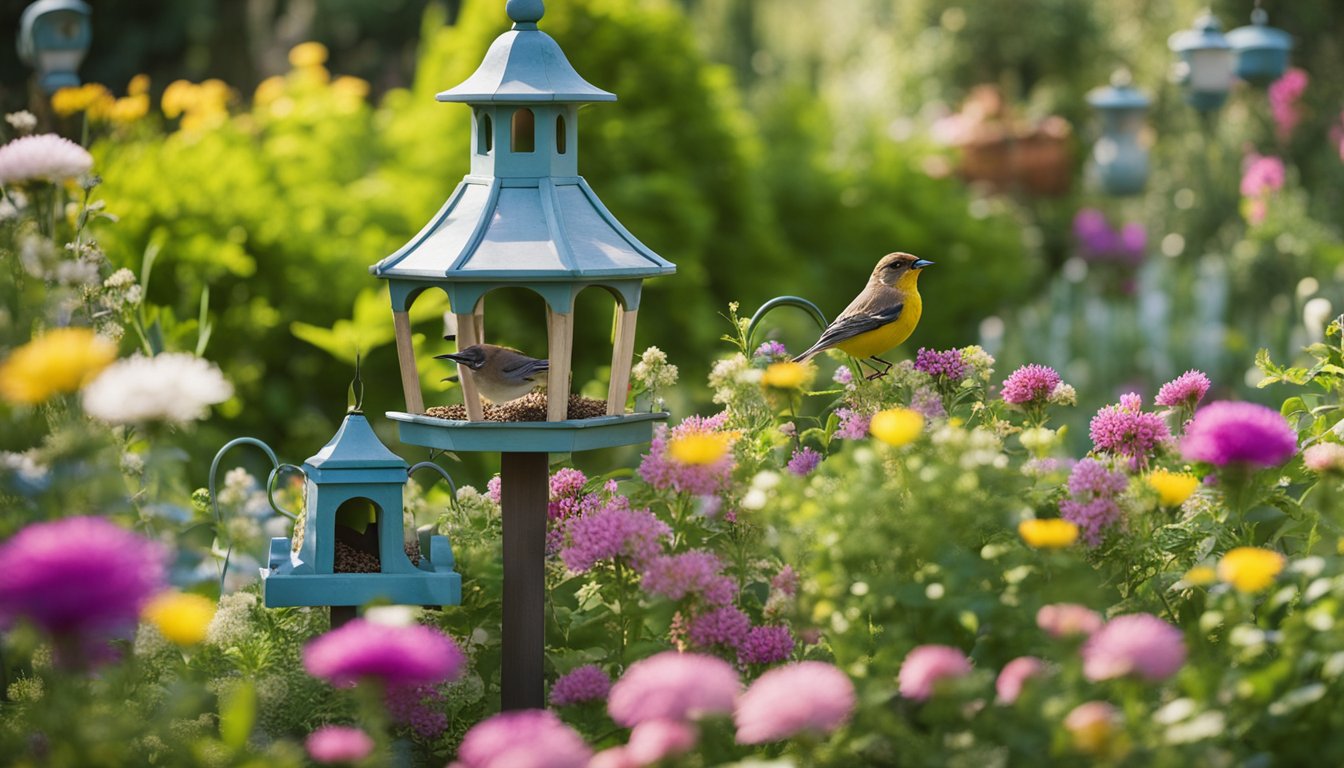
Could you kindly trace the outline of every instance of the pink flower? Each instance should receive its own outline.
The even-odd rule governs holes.
[[[1085,542],[1094,547],[1101,543],[1105,531],[1121,521],[1121,511],[1114,498],[1126,488],[1128,481],[1123,473],[1109,470],[1104,464],[1094,459],[1087,458],[1076,463],[1071,472],[1068,485],[1071,496],[1059,503],[1061,517],[1079,526]]]
[[[641,766],[651,765],[667,758],[689,752],[698,742],[698,729],[694,725],[678,719],[655,719],[642,722],[634,726],[625,749],[626,756],[636,765]]]
[[[458,750],[458,760],[449,768],[586,768],[593,755],[591,750],[580,736],[552,712],[545,710],[521,710],[500,713],[478,723],[467,732]]]
[[[557,679],[550,691],[550,704],[554,707],[564,706],[584,702],[605,700],[612,685],[610,677],[598,666],[590,664],[578,667]]]
[[[1042,403],[1046,401],[1053,390],[1061,381],[1059,374],[1051,368],[1035,364],[1029,364],[1018,368],[1002,383],[1001,396],[1005,402],[1012,404]]]
[[[1303,463],[1309,469],[1318,473],[1344,471],[1344,445],[1331,442],[1319,442],[1303,450]]]
[[[1121,398],[1121,403],[1102,407],[1090,422],[1090,435],[1096,450],[1122,455],[1129,458],[1132,469],[1144,466],[1151,455],[1158,447],[1171,440],[1171,433],[1162,417],[1154,413],[1146,413],[1141,410],[1141,400],[1138,395],[1131,393]]]
[[[566,536],[569,545],[560,550],[560,556],[567,568],[576,573],[582,573],[592,569],[599,562],[620,559],[636,569],[642,568],[662,551],[663,540],[671,538],[671,529],[647,509],[630,510],[628,498],[616,497],[599,510],[571,518],[566,526]]]
[[[832,380],[836,383],[843,385],[848,385],[852,383],[853,379],[853,373],[847,366],[841,365],[834,372]]]
[[[750,630],[750,619],[737,607],[730,605],[724,605],[696,615],[691,619],[688,631],[688,639],[693,646],[702,649],[721,647],[737,650]]]
[[[501,503],[501,497],[502,481],[500,475],[494,475],[487,483],[487,497],[496,504]]]
[[[1057,603],[1043,606],[1039,609],[1036,618],[1037,625],[1051,636],[1057,638],[1063,638],[1081,635],[1091,635],[1103,626],[1104,622],[1100,614],[1082,605],[1070,603]]]
[[[1155,404],[1168,407],[1185,407],[1194,408],[1204,397],[1211,385],[1209,378],[1203,372],[1191,369],[1161,387],[1155,399]]]
[[[869,425],[872,416],[847,408],[837,408],[834,413],[840,421],[833,434],[836,439],[857,440],[865,439],[868,435]]]
[[[808,446],[794,451],[787,465],[787,469],[792,473],[799,476],[806,476],[816,469],[822,459],[822,455]]]
[[[796,592],[798,585],[798,577],[792,566],[786,564],[771,580],[771,587],[787,596],[793,596]]]
[[[18,138],[0,147],[0,185],[10,186],[32,181],[40,181],[56,183],[79,177],[92,169],[93,159],[89,152],[79,145],[55,134],[41,134]]]
[[[1181,443],[1181,453],[1186,460],[1205,462],[1220,466],[1237,463],[1265,467],[1279,466],[1296,452],[1296,433],[1284,418],[1276,411],[1261,405],[1245,402],[1217,401],[1197,411],[1189,426]]]
[[[758,626],[752,628],[738,646],[738,660],[741,665],[778,663],[790,657],[795,647],[795,642],[787,626]]]
[[[306,751],[314,761],[325,764],[354,763],[364,759],[372,753],[375,745],[373,739],[365,732],[357,728],[344,726],[327,725],[309,734],[305,742]]]
[[[721,659],[704,655],[667,651],[633,663],[611,690],[607,711],[618,725],[629,727],[654,719],[694,720],[702,716],[731,712],[740,687],[738,675],[731,665]]]
[[[410,727],[421,739],[432,739],[442,734],[447,728],[448,720],[444,704],[447,698],[438,687],[433,685],[393,686],[387,690],[384,701],[389,716],[394,723]]]
[[[1044,662],[1039,658],[1028,656],[1024,656],[1013,659],[1004,666],[996,680],[995,685],[999,700],[1006,704],[1013,704],[1020,695],[1026,680],[1044,674],[1046,670]]]
[[[99,517],[75,517],[27,525],[0,547],[0,629],[23,617],[50,633],[82,636],[103,635],[134,627],[147,600],[166,586],[165,562],[167,553],[158,545]]]
[[[641,585],[646,592],[676,601],[688,598],[695,598],[706,605],[726,605],[732,601],[737,591],[736,585],[731,578],[720,573],[722,566],[716,555],[703,550],[691,550],[675,555],[657,557],[650,562],[643,573]]]
[[[927,386],[920,386],[912,392],[909,407],[922,415],[927,419],[941,418],[946,415],[942,399],[936,390]]]
[[[727,412],[710,417],[690,416],[670,431],[665,425],[658,426],[650,445],[650,452],[644,456],[638,470],[640,477],[657,489],[699,496],[707,496],[719,493],[730,485],[732,472],[736,465],[731,451],[727,451],[721,459],[708,464],[688,464],[673,460],[668,454],[668,444],[672,440],[693,435],[722,433],[727,420]]]
[[[1183,635],[1179,629],[1151,614],[1141,613],[1117,617],[1095,632],[1083,646],[1084,676],[1095,681],[1133,675],[1149,681],[1160,681],[1176,673],[1185,662],[1186,650]]]
[[[1276,156],[1264,156],[1252,153],[1246,157],[1240,188],[1241,196],[1248,198],[1257,198],[1279,190],[1284,186],[1286,173],[1283,161]]]
[[[737,729],[736,741],[741,744],[756,744],[786,739],[803,732],[825,735],[831,733],[845,723],[853,713],[856,703],[855,689],[849,678],[834,665],[815,661],[804,661],[770,670],[757,679],[738,700],[734,718]]]
[[[933,695],[935,684],[941,680],[962,677],[971,673],[970,662],[962,651],[951,646],[930,644],[919,646],[910,651],[902,663],[899,674],[899,691],[903,697],[919,701],[924,701]]]
[[[1276,135],[1281,142],[1287,142],[1301,119],[1301,111],[1298,104],[1310,80],[1305,70],[1294,67],[1287,70],[1280,78],[1269,85],[1267,89],[1267,95],[1276,128]]]
[[[941,351],[934,350],[921,347],[917,352],[914,368],[936,379],[941,378],[953,383],[960,382],[970,371],[970,367],[964,362],[960,349]]]
[[[308,673],[337,686],[349,686],[365,679],[376,680],[387,686],[414,686],[432,684],[456,678],[465,664],[465,656],[451,638],[428,626],[389,626],[358,619],[308,642],[303,651],[303,664]]]

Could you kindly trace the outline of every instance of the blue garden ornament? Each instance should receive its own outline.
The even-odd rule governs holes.
[[[17,50],[20,60],[36,69],[40,87],[47,93],[53,93],[61,88],[81,85],[77,72],[91,44],[92,34],[90,6],[79,0],[38,0],[25,9],[20,18],[17,42]]]
[[[1292,38],[1287,32],[1267,25],[1267,13],[1258,6],[1253,10],[1250,25],[1237,28],[1227,33],[1226,38],[1235,54],[1235,73],[1237,77],[1254,85],[1265,86],[1281,77],[1287,69],[1289,53],[1292,47]]]
[[[1111,85],[1095,89],[1088,94],[1087,100],[1100,116],[1102,134],[1094,144],[1092,156],[1103,191],[1107,194],[1121,196],[1142,193],[1148,174],[1148,150],[1141,144],[1140,137],[1150,100],[1146,94],[1131,85],[1131,76],[1127,70],[1119,70],[1112,76]]]
[[[1232,86],[1234,58],[1228,39],[1221,33],[1221,26],[1216,17],[1207,11],[1195,21],[1193,28],[1175,33],[1169,39],[1169,47],[1179,58],[1175,70],[1175,79],[1184,87],[1186,102],[1201,112],[1211,112],[1221,108]]]

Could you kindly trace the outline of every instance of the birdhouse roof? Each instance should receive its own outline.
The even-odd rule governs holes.
[[[386,447],[376,436],[367,420],[362,414],[350,413],[345,418],[336,434],[319,452],[305,461],[305,466],[319,471],[368,469],[407,468],[406,462]]]

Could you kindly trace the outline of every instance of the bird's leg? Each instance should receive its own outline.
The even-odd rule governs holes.
[[[876,356],[872,356],[868,358],[860,361],[860,363],[866,364],[873,369],[873,373],[865,377],[867,380],[872,381],[886,376],[893,364],[883,359]],[[881,364],[881,369],[870,360]]]

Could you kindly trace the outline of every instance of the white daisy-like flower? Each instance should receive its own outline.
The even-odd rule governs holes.
[[[136,424],[161,421],[181,424],[201,419],[206,415],[209,406],[223,402],[233,395],[233,387],[214,364],[187,353],[166,353],[151,357],[137,355],[117,362],[107,368],[83,390],[83,403],[86,413],[97,419],[114,424]]]
[[[0,147],[0,184],[9,185],[32,181],[60,182],[78,177],[90,171],[93,165],[93,157],[83,147],[55,134],[42,134],[18,138]]]

